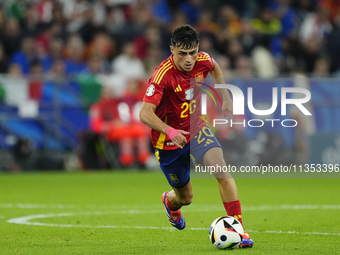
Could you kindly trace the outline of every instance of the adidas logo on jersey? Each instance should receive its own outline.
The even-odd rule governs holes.
[[[182,89],[180,85],[179,84],[175,90],[175,92],[179,92],[183,90]]]

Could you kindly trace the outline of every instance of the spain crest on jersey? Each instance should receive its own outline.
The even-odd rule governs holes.
[[[191,88],[185,91],[185,96],[187,100],[191,100],[194,96],[194,88]]]
[[[200,72],[196,74],[195,77],[196,85],[199,87],[201,87],[203,82],[204,82],[204,77],[202,72]]]
[[[169,174],[169,176],[171,180],[174,184],[176,184],[180,181],[179,180],[176,174]]]

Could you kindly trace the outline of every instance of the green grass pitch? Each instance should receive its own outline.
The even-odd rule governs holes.
[[[218,250],[209,241],[208,229],[213,219],[226,214],[220,199],[216,180],[205,178],[193,178],[194,196],[193,203],[182,210],[187,222],[187,229],[180,231],[171,227],[167,220],[161,200],[161,193],[170,189],[162,172],[132,172],[115,171],[111,172],[0,174],[0,254],[68,254],[196,254],[340,254],[340,179],[236,179],[243,210],[243,222],[255,243],[253,249]]]

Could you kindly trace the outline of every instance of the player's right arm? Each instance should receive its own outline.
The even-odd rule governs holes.
[[[139,115],[141,121],[151,128],[165,134],[169,136],[173,143],[177,146],[182,149],[185,145],[187,141],[184,135],[189,134],[188,132],[182,130],[178,130],[173,128],[162,121],[155,113],[156,105],[148,102],[143,102]]]

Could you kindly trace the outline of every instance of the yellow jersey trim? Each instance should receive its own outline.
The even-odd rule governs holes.
[[[173,55],[171,55],[170,59],[173,66],[177,71],[177,69],[173,59]]]
[[[166,62],[157,72],[153,80],[154,83],[158,78],[164,69],[166,69],[170,64],[171,66],[171,62],[170,60]]]
[[[155,155],[158,163],[160,166],[160,161],[159,150],[156,150]]]
[[[166,134],[162,133],[160,133],[160,135],[157,141],[155,148],[159,149],[163,149],[166,136]],[[167,125],[167,116],[165,116],[164,124],[165,122]]]
[[[174,66],[170,65],[167,69],[165,69],[157,81],[154,82],[157,84],[159,84],[161,81],[163,77],[166,73],[166,72]]]

